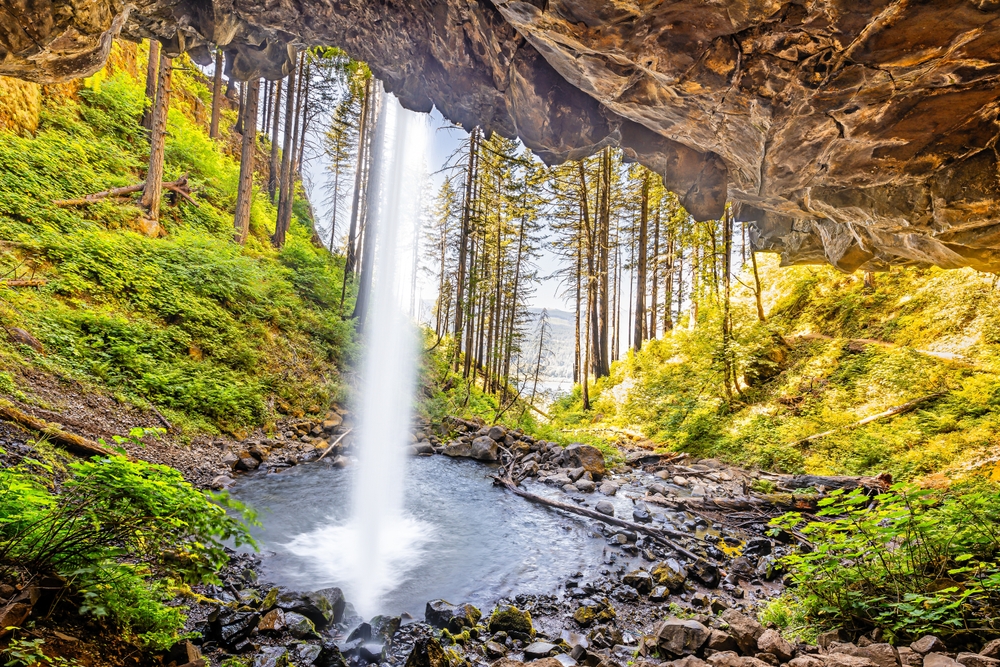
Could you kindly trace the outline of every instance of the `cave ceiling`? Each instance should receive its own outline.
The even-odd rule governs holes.
[[[227,52],[227,67],[235,78],[277,78],[287,73],[297,48],[319,44],[339,46],[365,62],[406,107],[423,112],[435,107],[453,122],[519,138],[549,164],[584,157],[612,144],[661,175],[696,219],[720,218],[729,200],[738,220],[749,222],[755,248],[780,253],[785,264],[828,263],[847,271],[909,264],[1000,271],[1000,178],[997,149],[1000,84],[1000,0],[944,2],[829,0],[782,2],[767,0],[430,0],[401,2],[363,0],[141,0],[0,0],[0,74],[45,83],[88,75],[103,65],[114,38],[160,40],[171,55],[187,52],[203,63],[217,44]]]

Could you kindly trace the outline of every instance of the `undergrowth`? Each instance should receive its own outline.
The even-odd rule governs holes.
[[[44,278],[40,289],[0,289],[0,314],[6,326],[22,328],[42,343],[43,352],[9,341],[0,341],[0,364],[18,387],[0,386],[5,393],[30,392],[18,379],[31,366],[107,389],[138,404],[152,403],[186,430],[242,432],[269,422],[279,412],[298,414],[322,409],[344,391],[337,370],[354,355],[353,329],[339,314],[343,262],[311,244],[312,224],[305,201],[298,200],[287,246],[276,252],[269,243],[276,212],[265,193],[256,190],[251,213],[251,236],[244,248],[232,243],[232,217],[239,171],[238,156],[230,155],[228,143],[208,139],[206,128],[189,116],[183,96],[177,95],[169,116],[165,176],[168,181],[187,173],[199,205],[164,202],[160,220],[167,234],[154,240],[135,231],[140,210],[130,201],[107,200],[88,206],[57,206],[53,202],[142,181],[149,144],[139,122],[145,103],[143,85],[122,72],[80,89],[79,98],[44,98],[41,125],[34,137],[0,133],[0,276]],[[176,71],[176,87],[191,96],[210,99],[204,80],[182,65]],[[228,134],[234,113],[224,113],[223,136]]]

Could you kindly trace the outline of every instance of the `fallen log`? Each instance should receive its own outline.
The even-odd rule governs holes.
[[[8,280],[0,281],[0,286],[12,288],[29,287],[41,287],[46,285],[46,280],[42,279],[12,279]]]
[[[776,509],[781,511],[796,510],[810,510],[815,509],[818,497],[813,497],[788,493],[782,494],[764,494],[739,498],[685,497],[658,498],[654,496],[647,496],[642,499],[647,502],[680,510],[698,508],[704,510],[737,511],[751,510]]]
[[[340,435],[337,439],[328,446],[316,460],[317,462],[323,459],[327,454],[330,451],[350,433],[353,431],[353,428],[348,428],[345,432]]]
[[[873,422],[882,419],[900,415],[911,411],[921,404],[944,396],[948,392],[942,391],[918,398],[880,413],[870,416],[842,427],[833,429],[806,437],[791,443],[787,446],[794,447],[798,447],[821,438],[843,431],[859,427]]]
[[[49,440],[76,454],[84,456],[109,456],[113,453],[98,443],[56,427],[56,426],[22,411],[7,401],[0,400],[0,417],[41,433]]]
[[[87,205],[101,201],[107,198],[122,197],[141,192],[146,186],[145,181],[138,184],[114,188],[108,190],[90,194],[80,198],[52,201],[53,205],[60,207],[65,207]],[[188,175],[184,174],[177,180],[161,184],[163,188],[174,193],[199,208],[199,204],[189,195],[191,191],[188,185]]]
[[[632,522],[606,515],[591,509],[564,503],[530,493],[516,486],[510,480],[494,477],[495,482],[503,486],[513,493],[529,501],[556,509],[594,519],[612,525],[625,528],[648,535],[669,548],[697,562],[707,562],[706,559],[685,548],[669,537],[675,537],[687,539],[698,539],[690,535],[666,529],[660,529],[649,525]]]

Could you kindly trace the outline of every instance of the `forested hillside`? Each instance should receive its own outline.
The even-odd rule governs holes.
[[[71,379],[143,407],[153,405],[171,422],[192,432],[242,433],[287,414],[319,411],[345,390],[338,372],[353,353],[353,329],[340,315],[353,307],[350,288],[344,302],[342,263],[316,244],[309,203],[296,194],[286,241],[273,241],[278,202],[268,196],[270,139],[263,133],[249,144],[256,155],[255,183],[247,201],[248,236],[234,243],[234,214],[239,193],[241,140],[237,103],[220,98],[217,139],[212,139],[213,84],[185,58],[173,60],[170,109],[166,122],[163,182],[186,180],[188,196],[166,189],[157,230],[150,235],[148,215],[141,200],[109,196],[89,202],[66,201],[144,182],[150,151],[143,115],[148,113],[145,47],[117,43],[111,64],[89,80],[40,90],[37,129],[0,132],[0,223],[3,319],[7,334],[0,343],[0,362],[5,393],[29,403],[45,400],[33,394],[43,376]]]

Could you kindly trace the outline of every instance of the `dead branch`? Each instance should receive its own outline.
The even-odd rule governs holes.
[[[914,400],[860,420],[842,427],[829,430],[821,433],[815,434],[793,442],[788,445],[790,447],[798,447],[813,441],[842,431],[851,429],[871,423],[878,420],[904,414],[911,411],[921,404],[928,401],[944,396],[947,392],[941,391]]]
[[[329,451],[330,451],[350,433],[352,432],[353,428],[349,428],[343,433],[323,451],[323,453],[316,460],[317,462],[325,457]]]
[[[0,400],[0,417],[12,421],[32,430],[40,432],[53,442],[76,454],[86,456],[92,456],[96,455],[107,456],[113,454],[99,444],[83,437],[63,430],[54,425],[26,413],[20,410],[12,404],[6,401]]]
[[[87,205],[101,201],[107,198],[123,197],[143,191],[146,185],[145,181],[138,184],[114,188],[104,191],[87,195],[81,198],[52,201],[53,205],[60,207],[65,207]],[[178,180],[163,183],[163,188],[173,192],[198,208],[199,204],[189,195],[191,191],[188,185],[188,174],[183,174]]]

